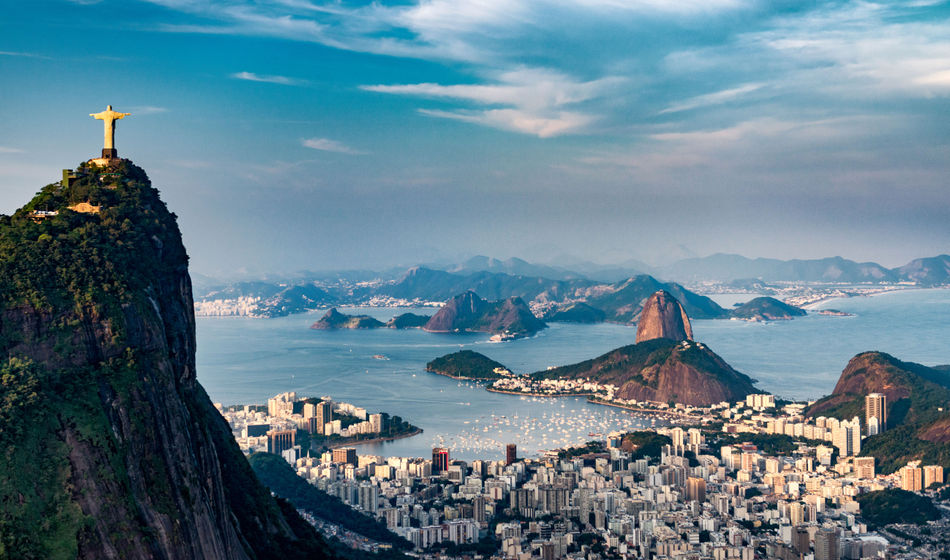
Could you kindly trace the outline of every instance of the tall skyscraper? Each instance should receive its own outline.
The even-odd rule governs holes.
[[[868,428],[868,435],[874,435],[885,430],[887,417],[886,402],[886,395],[879,393],[870,393],[865,398],[866,421]],[[872,432],[872,426],[876,429]],[[877,422],[872,422],[873,418]]]
[[[832,429],[833,439],[833,444],[839,449],[839,453],[841,457],[855,456],[860,454],[861,446],[861,429],[859,417],[855,417],[852,421],[841,421],[838,426]]]
[[[506,445],[506,465],[511,465],[517,461],[517,448],[516,444],[511,443]]]
[[[792,546],[795,551],[803,555],[810,553],[810,536],[806,527],[802,526],[794,527],[792,534]]]
[[[316,433],[321,435],[325,434],[326,429],[326,425],[332,422],[332,403],[324,401],[315,405],[312,410],[313,416],[308,419],[309,425],[308,431],[311,433]],[[312,405],[305,405],[305,417],[307,411],[306,407]]]
[[[837,530],[830,528],[822,528],[815,534],[815,560],[839,560],[838,539]]]
[[[432,468],[433,474],[437,473],[441,473],[448,470],[449,460],[449,448],[437,447],[432,449]]]
[[[908,491],[919,491],[923,489],[922,470],[917,462],[913,462],[900,469],[901,481],[901,489]]]
[[[706,488],[706,484],[704,479],[696,477],[689,477],[686,482],[686,489],[687,499],[692,501],[694,500],[701,503],[705,501]]]

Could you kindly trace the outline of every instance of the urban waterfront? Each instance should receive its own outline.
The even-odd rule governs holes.
[[[198,377],[214,401],[226,404],[259,403],[284,390],[315,396],[328,395],[376,411],[399,415],[425,430],[423,434],[394,442],[362,446],[361,452],[387,455],[426,456],[436,443],[454,447],[459,458],[498,459],[503,454],[502,443],[515,442],[527,454],[591,438],[587,435],[651,425],[651,419],[613,408],[591,404],[580,398],[545,399],[489,393],[481,386],[425,372],[425,362],[463,347],[473,348],[521,373],[580,361],[634,341],[635,328],[613,324],[581,325],[556,323],[535,337],[503,343],[489,343],[485,334],[444,335],[412,330],[312,331],[307,327],[320,316],[319,312],[273,319],[198,318]],[[759,388],[797,399],[816,398],[830,392],[847,361],[858,352],[877,348],[901,359],[932,365],[948,361],[934,341],[950,337],[950,290],[912,290],[871,297],[834,300],[820,306],[853,313],[852,317],[813,316],[771,323],[748,323],[740,321],[694,321],[695,335],[736,368],[759,380]],[[406,309],[363,308],[355,310],[384,320]],[[415,309],[422,314],[433,310]]]

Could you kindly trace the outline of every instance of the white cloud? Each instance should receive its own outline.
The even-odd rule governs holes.
[[[0,56],[20,57],[33,58],[48,59],[50,57],[34,53],[27,52],[9,51],[0,51]]]
[[[311,138],[302,140],[302,146],[317,150],[344,154],[353,155],[363,155],[367,152],[356,150],[337,141],[325,138]]]
[[[950,27],[946,20],[928,21],[905,17],[907,7],[920,9],[921,5],[896,3],[880,4],[861,2],[819,10],[805,17],[785,18],[778,21],[774,29],[745,35],[742,40],[751,51],[772,50],[798,65],[783,78],[785,82],[849,97],[877,96],[881,94],[911,96],[950,95]]]
[[[242,71],[231,75],[231,77],[236,79],[257,82],[270,83],[282,85],[300,85],[304,83],[304,81],[279,75],[260,75],[252,72]]]
[[[697,96],[672,105],[659,112],[662,114],[685,111],[708,106],[730,102],[747,94],[761,89],[764,85],[760,83],[753,83],[734,88]]]
[[[0,146],[0,153],[8,154],[19,153],[23,153],[23,149],[14,148],[12,147]]]
[[[453,111],[422,109],[422,114],[476,123],[538,136],[543,138],[581,131],[597,119],[598,115],[578,110],[569,110],[567,107],[600,98],[615,90],[626,81],[620,77],[610,77],[584,82],[575,80],[561,73],[545,69],[522,68],[501,73],[494,84],[443,85],[431,83],[399,85],[371,85],[361,87],[368,91],[433,98],[439,98],[499,107],[480,110],[459,110]]]

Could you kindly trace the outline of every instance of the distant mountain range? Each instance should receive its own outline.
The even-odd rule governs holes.
[[[900,267],[890,269],[874,262],[857,262],[839,256],[826,258],[785,260],[766,258],[750,258],[735,254],[718,253],[709,256],[682,259],[668,266],[654,267],[638,261],[632,261],[619,266],[607,266],[584,262],[576,262],[567,267],[562,267],[532,264],[520,259],[499,260],[481,256],[470,259],[461,265],[450,267],[446,271],[471,273],[486,271],[531,276],[542,276],[554,279],[586,279],[602,282],[617,282],[627,278],[643,274],[683,283],[708,282],[728,282],[744,279],[755,279],[771,282],[872,283],[895,282],[914,282],[924,286],[950,284],[950,255],[945,254],[932,257],[916,259]]]
[[[774,283],[880,284],[904,282],[923,287],[950,285],[950,254],[916,259],[899,268],[889,269],[872,262],[860,263],[839,257],[810,260],[751,259],[737,255],[717,254],[706,257],[685,259],[666,267],[652,269],[649,275],[625,268],[615,268],[600,276],[607,269],[583,262],[584,273],[551,266],[538,265],[519,259],[500,260],[487,257],[475,257],[461,264],[443,269],[415,266],[395,278],[389,270],[374,277],[365,271],[354,271],[352,279],[345,272],[282,282],[251,281],[208,287],[212,282],[204,278],[205,288],[195,296],[196,306],[200,315],[280,316],[334,306],[359,305],[420,305],[442,302],[470,290],[489,301],[517,297],[528,303],[536,314],[548,320],[595,322],[603,320],[626,323],[635,321],[642,301],[657,290],[666,290],[678,298],[692,319],[721,318],[730,314],[709,299],[686,289],[680,282],[693,286],[705,283],[731,284],[739,288]],[[618,281],[606,281],[604,277],[621,275]],[[677,279],[665,282],[657,278]]]

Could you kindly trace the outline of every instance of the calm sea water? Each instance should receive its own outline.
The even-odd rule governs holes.
[[[435,334],[416,330],[316,331],[308,328],[323,312],[272,319],[198,318],[198,378],[214,401],[227,404],[261,403],[276,393],[293,390],[304,396],[328,395],[376,411],[399,415],[426,430],[422,435],[384,444],[362,447],[361,452],[426,457],[434,444],[447,444],[459,458],[502,458],[504,443],[517,443],[523,455],[590,439],[589,434],[648,426],[651,420],[619,409],[588,404],[580,398],[536,399],[490,393],[473,383],[463,383],[423,371],[428,360],[462,348],[474,349],[521,373],[577,362],[634,342],[636,328],[610,324],[592,325],[554,324],[534,337],[500,344],[491,343],[481,334]],[[884,350],[902,359],[932,365],[950,361],[950,290],[916,290],[872,297],[837,300],[823,305],[855,314],[851,317],[812,316],[774,323],[749,323],[738,321],[694,321],[694,334],[736,368],[758,380],[762,389],[796,399],[814,398],[830,392],[850,356],[865,350]],[[386,320],[406,309],[348,309]],[[726,295],[721,300],[728,304],[737,297]]]

